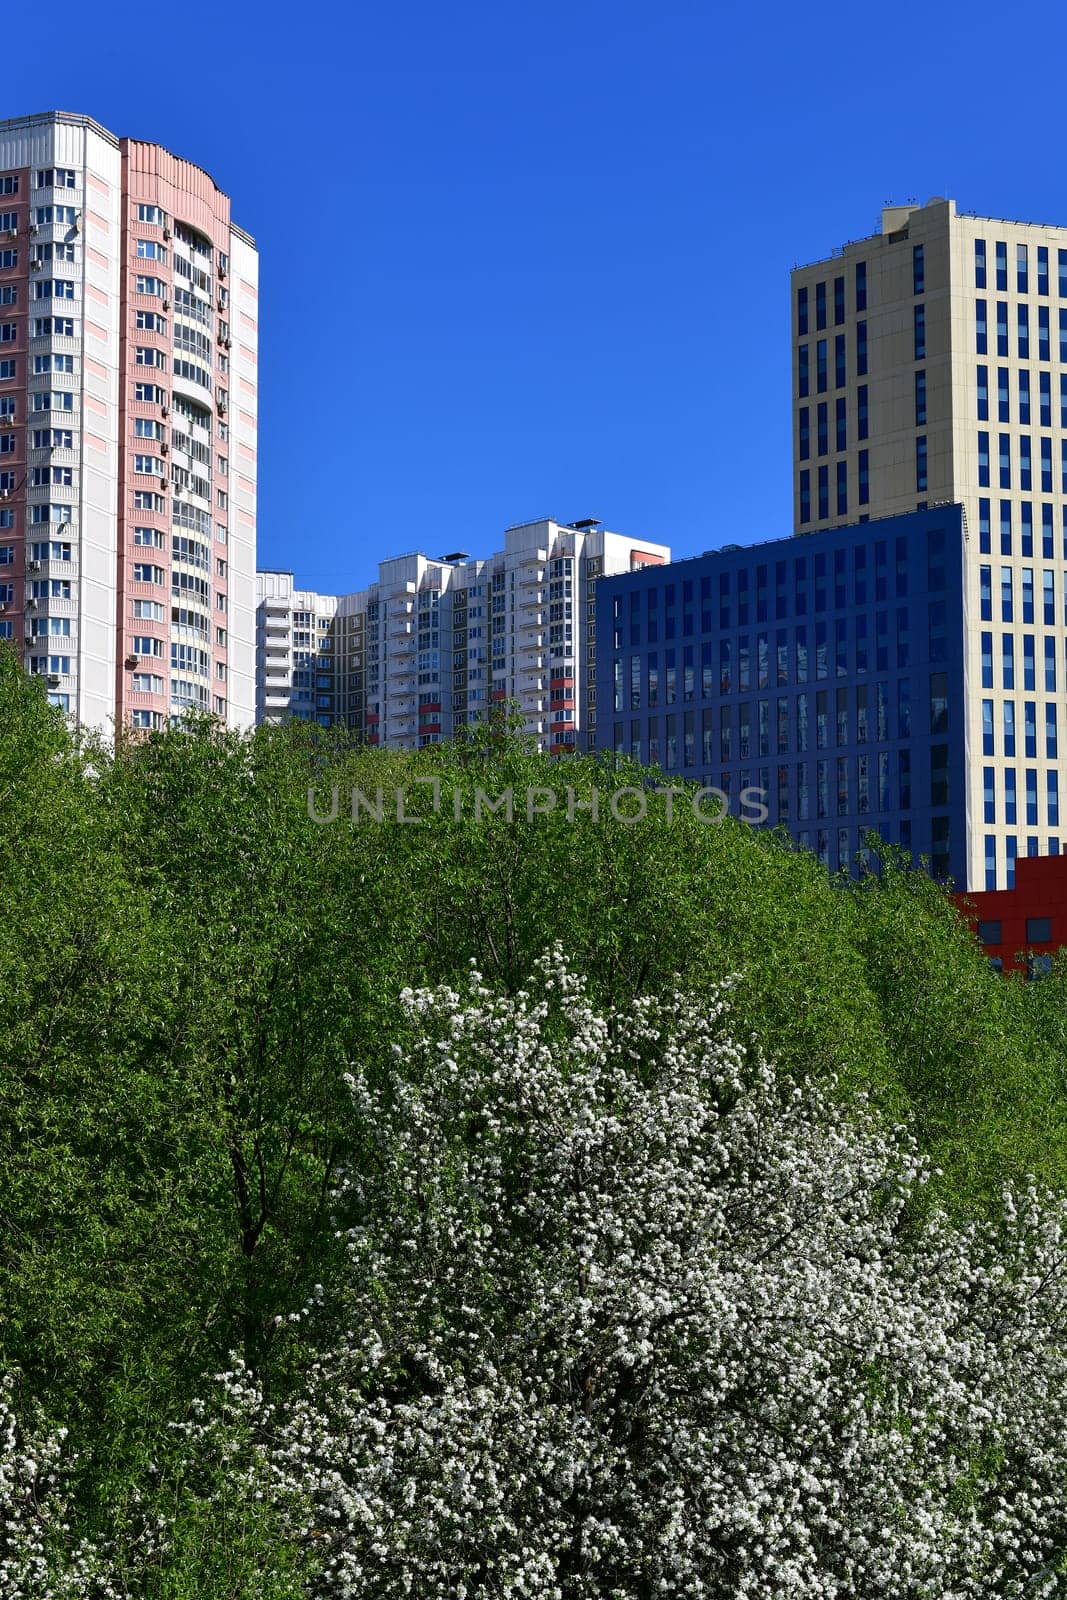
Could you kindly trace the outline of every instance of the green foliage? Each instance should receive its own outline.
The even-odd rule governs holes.
[[[490,981],[516,988],[546,945],[559,940],[603,1004],[678,987],[700,995],[735,973],[734,1017],[789,1072],[837,1077],[843,1095],[865,1089],[894,1116],[908,1118],[944,1170],[943,1195],[961,1210],[985,1204],[1004,1180],[1030,1170],[1059,1185],[1067,1168],[1064,1067],[1067,1038],[1067,969],[1031,986],[997,978],[942,891],[895,860],[857,884],[831,884],[813,857],[737,820],[698,822],[687,799],[650,795],[644,821],[613,821],[607,796],[651,781],[646,771],[593,756],[550,762],[497,724],[461,744],[415,752],[369,751],[332,732],[296,725],[238,737],[204,723],[110,749],[79,745],[8,651],[0,650],[0,1365],[17,1368],[53,1417],[71,1423],[85,1470],[81,1493],[89,1520],[168,1457],[168,1430],[210,1373],[238,1352],[267,1392],[285,1392],[304,1356],[299,1329],[284,1320],[335,1263],[334,1188],[362,1157],[341,1075],[386,1059],[399,988],[455,980],[473,960]],[[271,1594],[210,1567],[219,1541],[189,1510],[186,1569],[160,1580],[159,1596]],[[381,787],[384,821],[351,820],[350,791],[375,799]],[[553,789],[556,808],[526,820],[527,788]],[[323,814],[337,786],[339,817],[326,824],[308,816],[309,786]],[[514,819],[476,802],[512,790]],[[418,823],[397,820],[394,794],[401,785]],[[600,792],[600,820],[567,806]]]

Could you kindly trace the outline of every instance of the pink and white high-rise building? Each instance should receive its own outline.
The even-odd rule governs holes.
[[[116,137],[88,117],[56,112],[0,122],[0,635],[14,642],[29,672],[46,676],[50,697],[85,726],[151,729],[192,708],[214,713],[231,727],[254,721],[258,260],[253,240],[231,221],[229,200],[202,169],[153,144]]]

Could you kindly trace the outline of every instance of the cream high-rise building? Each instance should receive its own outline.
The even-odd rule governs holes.
[[[963,720],[966,749],[966,795],[951,800],[967,831],[968,881],[972,887],[1003,887],[1013,879],[1016,856],[1061,852],[1060,802],[1067,785],[1067,228],[959,214],[951,199],[883,210],[881,233],[845,245],[826,260],[795,270],[792,276],[794,488],[797,535],[949,502],[961,502],[966,512],[964,704],[948,711]],[[914,704],[924,703],[925,686],[914,684]],[[880,597],[891,613],[896,595]]]

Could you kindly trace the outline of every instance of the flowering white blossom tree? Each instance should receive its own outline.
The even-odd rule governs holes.
[[[97,1545],[78,1539],[72,1529],[69,1478],[74,1462],[67,1450],[65,1429],[47,1429],[36,1416],[32,1426],[21,1421],[14,1410],[15,1384],[10,1376],[0,1380],[0,1595],[5,1600],[80,1600],[84,1596],[99,1596],[101,1600],[118,1600],[109,1559]]]
[[[637,1600],[657,1596],[968,1600],[1067,1594],[1067,1377],[1064,1207],[1024,1196],[994,1229],[915,1219],[912,1201],[927,1174],[910,1141],[861,1109],[849,1121],[821,1091],[779,1080],[769,1066],[728,1041],[725,1006],[639,1000],[627,1010],[601,1014],[557,950],[544,960],[528,991],[498,999],[472,974],[470,992],[404,991],[405,1029],[391,1072],[354,1074],[350,1088],[377,1155],[346,1187],[360,1218],[349,1234],[344,1337],[323,1355],[281,1425],[273,1458],[280,1492],[311,1496],[315,1511],[304,1532],[323,1552],[322,1596]]]
[[[1006,1201],[998,1224],[955,1225],[917,1202],[928,1173],[909,1138],[860,1105],[845,1114],[829,1089],[794,1084],[730,1039],[726,993],[710,1006],[677,998],[600,1011],[555,949],[520,994],[499,998],[472,972],[469,990],[406,990],[393,1060],[352,1074],[349,1083],[367,1154],[336,1196],[347,1248],[345,1276],[292,1318],[320,1350],[295,1397],[272,1409],[238,1367],[179,1434],[204,1497],[254,1502],[300,1560],[287,1592],[317,1600],[655,1600],[1045,1600],[1067,1594],[1067,1208],[1032,1192]],[[112,1595],[105,1579],[47,1586],[47,1557],[33,1547],[42,1516],[26,1499],[27,1474],[48,1472],[54,1445],[37,1446],[20,1466],[15,1430],[0,1420],[0,1508],[30,1577],[1,1590],[15,1600]]]

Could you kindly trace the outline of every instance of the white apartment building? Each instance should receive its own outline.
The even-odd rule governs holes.
[[[380,562],[378,581],[365,590],[334,598],[294,590],[291,574],[258,574],[257,719],[279,720],[288,714],[323,723],[342,722],[374,744],[413,748],[447,739],[461,726],[484,719],[495,704],[516,702],[541,749],[560,754],[597,741],[595,584],[601,576],[669,561],[668,546],[608,532],[593,518],[565,525],[547,517],[506,529],[503,548],[484,561],[457,550],[435,559],[416,552]]]
[[[825,259],[792,274],[793,413],[795,532],[802,534],[948,502],[962,503],[966,514],[964,704],[948,711],[964,721],[967,793],[951,803],[966,820],[968,880],[973,886],[1004,887],[1012,883],[1017,856],[1060,853],[1060,806],[1067,778],[1067,228],[962,214],[951,199],[886,208],[880,233],[845,245]],[[926,686],[914,685],[917,704]]]
[[[335,678],[333,663],[334,625],[339,605],[338,598],[295,589],[291,572],[261,571],[256,574],[255,713],[256,723],[284,721],[289,716],[326,723],[334,720]]]

